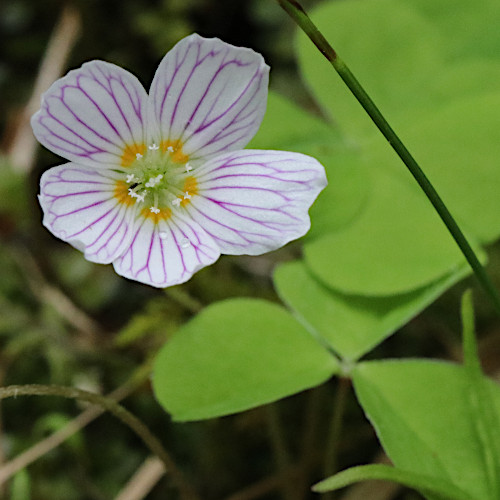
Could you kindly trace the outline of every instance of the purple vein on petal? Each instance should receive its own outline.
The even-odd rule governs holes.
[[[202,265],[202,259],[198,256],[201,254],[210,259],[211,257],[207,252],[202,250],[201,246],[204,246],[200,239],[198,233],[190,224],[189,227],[192,231],[196,237],[197,243],[196,245],[188,236],[179,224],[172,218],[172,224],[174,224],[177,228],[184,238],[188,239],[195,250],[198,262]],[[177,247],[178,246],[177,239],[176,240]],[[182,250],[181,253],[182,255]]]
[[[210,217],[207,213],[202,211],[192,204],[190,210],[198,212],[202,218],[206,219],[215,224],[220,226],[234,234],[245,241],[246,241],[249,246],[253,241],[249,239],[244,235],[249,235],[272,239],[272,236],[254,232],[244,231],[239,230],[227,225],[222,223],[214,218]],[[247,245],[243,245],[232,242],[210,232],[206,226],[203,226],[203,229],[216,241],[222,241],[226,243],[232,244],[236,244],[240,246],[247,246]]]
[[[294,216],[283,208],[290,205],[285,205],[278,207],[258,207],[244,204],[225,201],[224,202],[216,200],[209,198],[205,198],[208,200],[218,205],[222,208],[235,215],[244,219],[261,224],[267,227],[266,224],[271,224],[270,222],[266,222],[255,218],[243,215],[233,210],[231,210],[226,206],[236,207],[244,209],[250,209],[258,211],[269,212],[278,212],[295,221],[301,220],[299,218]],[[277,225],[283,224],[282,222]],[[276,194],[280,194],[275,192],[274,192]]]
[[[221,90],[212,103],[212,104],[202,121],[200,126],[192,133],[196,134],[202,131],[217,121],[234,107],[247,90],[251,83],[250,81],[245,88],[233,103],[221,114],[211,120],[212,121],[206,122],[208,117],[215,107],[220,96],[224,90],[225,86]],[[217,77],[225,68],[233,64],[237,65],[239,67],[244,67],[249,65],[251,63],[245,63],[235,60],[230,60],[232,61],[223,62],[216,71],[191,115],[188,121],[189,123],[194,119]],[[226,81],[225,85],[227,85]]]
[[[88,223],[88,225],[84,227],[80,230],[70,236],[74,237],[84,232],[102,220],[106,218],[109,214],[115,210],[115,207],[111,207],[108,211],[104,213],[96,219]],[[101,205],[108,200],[104,200],[88,206],[87,207],[83,207],[78,210],[64,214],[61,214],[60,217],[64,216],[71,215],[80,211],[95,207]]]
[[[210,126],[234,108],[245,94],[258,74],[258,70],[256,72],[237,98],[233,102],[230,106],[226,108],[223,112],[208,122],[205,122],[216,105],[215,101],[202,120],[202,124],[193,133],[198,133]],[[192,119],[206,96],[217,75],[224,69],[231,64],[235,64],[239,67],[244,67],[250,65],[250,63],[242,63],[241,61],[231,60],[221,65],[206,90],[202,98],[198,104],[193,115]],[[238,113],[231,123],[233,123],[240,113]],[[255,95],[255,91],[251,97],[250,95],[249,102],[254,95]],[[223,89],[217,98],[218,99],[223,90]]]
[[[116,76],[112,74],[106,74],[103,67],[99,65],[96,68],[101,74],[108,84],[107,88],[100,79],[89,69],[89,73],[93,76],[95,81],[111,98],[119,111],[124,122],[130,133],[132,139],[134,136],[134,131],[125,112],[124,112],[122,107],[118,101],[115,93],[113,90],[113,82],[116,82],[124,91],[127,95],[128,99],[137,118],[141,122],[143,121],[141,109],[140,98],[135,88],[136,103],[133,99],[128,87],[125,83],[122,76]],[[116,133],[123,139],[117,129],[115,128]]]
[[[135,102],[130,93],[129,88],[124,81],[122,76],[117,76],[105,73],[104,68],[100,67],[95,68],[100,72],[107,82],[109,86],[107,87],[102,84],[96,76],[96,81],[108,94],[113,100],[120,111],[124,120],[129,128],[130,131],[132,132],[129,122],[122,108],[116,98],[116,96],[113,90],[113,82],[118,82],[119,84],[127,94],[130,104],[131,104],[137,118],[142,122],[142,110],[140,98],[135,88]]]
[[[49,140],[50,136],[54,136],[64,142],[81,150],[86,153],[77,156],[82,156],[89,157],[96,153],[105,152],[104,150],[91,143],[81,135],[77,133],[70,127],[54,116],[47,105],[46,110],[47,116],[80,140],[85,143],[93,149],[93,151],[85,149],[80,145],[73,142],[66,138],[59,135],[48,125],[44,123],[46,117],[40,116],[39,122],[49,133],[50,135],[45,137],[48,143],[56,146],[54,142]],[[72,151],[61,147],[62,146],[57,146],[60,150],[72,153]]]
[[[128,119],[124,113],[122,108],[118,102],[115,94],[112,90],[112,85],[113,77],[104,75],[103,71],[99,68],[103,76],[107,81],[109,85],[109,89],[107,88],[95,77],[95,80],[101,88],[103,88],[113,101],[121,116],[132,137],[133,137],[133,132],[130,124]],[[117,134],[121,137],[114,125],[113,128]],[[124,88],[123,82],[118,83]],[[88,72],[93,75],[92,71]]]
[[[182,272],[182,278],[189,272],[187,268],[182,248],[177,240],[176,234],[175,234],[174,230],[169,233],[172,235],[175,245],[175,247],[179,256],[183,271]],[[185,233],[181,230],[177,224],[175,224],[178,230],[185,236]],[[198,262],[200,262],[199,260],[198,258]]]
[[[268,208],[258,207],[247,205],[239,205],[234,203],[224,202],[219,201],[208,198],[206,198],[216,204],[221,208],[234,215],[242,219],[256,223],[269,229],[276,230],[276,226],[285,226],[285,223],[278,223],[270,221],[265,221],[254,218],[247,215],[243,215],[233,210],[229,209],[226,205],[235,206],[239,206],[259,211],[259,210],[280,213],[296,221],[300,220],[300,219],[291,215],[280,207]]]
[[[124,259],[127,254],[130,254],[130,264],[126,272],[129,272],[132,276],[136,277],[138,273],[134,274],[132,271],[134,260],[134,247],[143,225],[145,221],[137,225],[135,233],[132,238],[128,247],[119,258],[120,262],[120,266],[122,264]]]
[[[256,114],[260,107],[258,102],[248,111],[249,103],[253,101],[255,96],[261,89],[261,81],[256,87],[253,93],[247,97],[246,103],[241,103],[256,77],[262,79],[262,73],[259,68],[252,77],[245,87],[229,107],[208,122],[207,120],[215,106],[215,102],[206,113],[200,126],[187,137],[182,137],[185,145],[198,134],[207,128],[214,125],[218,121],[228,114],[236,106],[242,104],[242,108],[230,121],[230,122],[217,131],[213,136],[207,139],[201,147],[217,143],[230,136],[242,132],[231,142],[222,144],[220,148],[211,152],[213,154],[223,151],[237,143],[244,137],[248,135],[248,131],[254,128],[257,120],[261,121],[259,115],[244,124],[240,127],[234,128],[235,125],[249,119],[252,115]],[[218,71],[219,72],[225,67],[230,64],[236,64],[239,66],[248,66],[250,63],[243,63],[239,61],[233,60],[224,64]],[[197,105],[196,110],[199,108],[209,89],[207,88],[203,97]],[[244,111],[248,112],[241,116]]]
[[[175,54],[175,67],[173,71],[172,76],[170,80],[165,87],[160,107],[160,111],[159,115],[160,121],[164,113],[164,109],[166,100],[170,92],[172,86],[175,80],[180,69],[186,61],[188,55],[188,51],[186,51],[181,61],[179,63],[178,57],[179,55],[177,51]],[[170,117],[170,126],[172,126],[177,110],[178,103],[180,99],[179,95],[174,109]],[[168,69],[168,63],[167,66]]]
[[[125,223],[122,216],[122,219],[115,229],[97,250],[93,251],[92,253],[97,255],[105,248],[109,246],[111,241],[125,224],[125,230],[123,235],[119,241],[115,246],[120,247],[126,237],[128,232],[128,228]],[[114,217],[110,222],[97,238],[92,243],[88,245],[87,249],[93,246],[104,234],[112,225],[116,220],[119,215],[120,209]]]
[[[67,89],[77,89],[81,91],[84,96],[89,97],[83,90],[80,86],[79,81],[79,77],[77,77],[77,85],[64,85],[61,89],[61,94],[60,98],[57,98],[75,119],[92,133],[103,141],[113,145],[118,146],[114,142],[107,137],[103,135],[96,130],[87,123],[81,120],[81,119],[67,104],[65,100],[65,93]],[[78,137],[84,139],[80,135],[76,133],[70,128],[66,126],[66,128],[74,133]],[[89,99],[99,111],[102,115],[102,110],[90,99]],[[57,121],[62,124],[58,119]]]
[[[172,128],[176,116],[179,104],[186,89],[197,67],[208,57],[208,53],[203,59],[199,60],[200,52],[201,48],[199,44],[197,44],[197,52],[196,61],[189,74],[177,98],[174,108],[170,117],[170,125]],[[183,60],[184,62],[187,58],[190,50],[193,45],[189,45]],[[176,70],[181,67],[179,65]],[[172,84],[175,79],[172,79]]]
[[[248,190],[266,193],[272,193],[283,199],[288,202],[292,201],[292,198],[288,197],[282,192],[277,191],[273,189],[254,186],[231,186],[225,185],[227,186],[218,186],[210,187],[210,192],[221,190]],[[223,176],[226,177],[237,177],[235,176]],[[243,177],[248,177],[247,175]],[[258,177],[257,175],[253,177]],[[265,176],[260,176],[263,177]]]
[[[121,135],[118,130],[114,123],[110,120],[109,116],[103,111],[101,107],[83,88],[80,84],[80,79],[84,77],[83,75],[79,75],[77,78],[78,87],[86,98],[90,101],[105,120],[108,124],[115,134],[117,138],[121,140]],[[110,140],[107,141],[111,143],[118,147],[121,147],[121,144],[118,144]],[[101,138],[104,137],[96,132],[94,132]],[[92,79],[96,82],[95,78]]]
[[[158,239],[160,247],[160,252],[162,263],[163,274],[164,274],[166,280],[168,279],[168,275],[167,270],[165,259],[165,254],[164,241],[159,236],[159,232],[158,227],[155,227],[155,232],[158,232]]]
[[[96,190],[92,191],[79,191],[71,193],[66,193],[58,195],[45,195],[54,198],[54,200],[64,198],[72,197],[82,195],[86,195],[93,194],[102,193],[102,190]],[[47,183],[48,186],[51,183]],[[102,200],[104,202],[108,200]]]

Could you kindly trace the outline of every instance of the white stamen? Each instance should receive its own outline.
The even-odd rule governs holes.
[[[193,170],[193,167],[188,163],[187,162],[185,166],[186,172],[189,172]]]
[[[183,248],[188,248],[191,244],[191,243],[187,238],[183,238],[180,242],[180,246]]]
[[[150,210],[151,212],[156,214],[160,213],[160,209],[159,209],[156,207],[151,207]]]
[[[182,198],[186,199],[190,199],[193,197],[188,193],[190,192],[185,192],[184,195],[184,197]]]
[[[159,148],[159,146],[154,143],[152,145],[147,148],[150,150],[158,150]]]
[[[143,156],[141,153],[140,153],[136,153],[136,159],[138,160],[144,157]]]
[[[168,236],[166,232],[160,232],[159,234],[159,238],[163,240],[167,238],[167,236]]]
[[[180,198],[175,198],[175,199],[171,201],[172,205],[176,206],[180,206],[181,200]]]
[[[144,202],[145,196],[147,193],[147,191],[143,191],[140,195],[136,195],[137,201],[136,199],[136,203]]]
[[[126,182],[129,183],[130,183],[134,182],[135,178],[135,175],[133,174],[128,174],[126,178]]]
[[[168,146],[167,149],[168,152],[172,153],[174,152],[174,148],[172,146]]]

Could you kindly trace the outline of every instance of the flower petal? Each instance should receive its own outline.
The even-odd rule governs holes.
[[[312,157],[296,153],[275,151],[244,150],[222,155],[212,160],[197,171],[198,194],[192,198],[186,208],[190,216],[210,235],[225,254],[243,254],[256,255],[273,250],[305,234],[311,226],[307,210],[327,183],[324,167]]]
[[[40,182],[41,190],[39,200],[44,214],[43,223],[54,235],[82,251],[88,260],[100,263],[110,263],[120,255],[127,247],[131,238],[135,209],[126,203],[121,203],[116,196],[117,182],[113,177],[113,171],[108,177],[102,172],[83,166],[69,163],[49,169],[43,174]]]
[[[236,47],[216,39],[206,39],[194,34],[183,39],[167,54],[160,64],[153,81],[150,92],[151,110],[159,124],[162,141],[178,144],[190,160],[209,157],[222,152],[240,149],[246,145],[256,132],[262,120],[266,106],[269,68],[265,63],[261,55],[250,49]]]
[[[167,287],[185,282],[198,270],[216,261],[220,255],[218,247],[208,235],[194,222],[178,216],[169,217],[171,218],[154,221],[152,217],[139,217],[141,222],[137,225],[131,242],[128,248],[121,257],[114,262],[114,266],[117,273],[125,277],[156,287]]]
[[[55,153],[71,161],[98,168],[104,164],[120,165],[129,149],[134,150],[141,147],[146,140],[144,123],[147,113],[147,93],[136,77],[127,71],[115,65],[102,61],[93,61],[84,64],[81,68],[71,71],[63,78],[56,81],[42,97],[41,109],[33,116],[31,122],[34,133],[40,143]]]

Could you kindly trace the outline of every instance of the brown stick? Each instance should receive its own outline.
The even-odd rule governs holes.
[[[36,112],[40,105],[41,96],[56,79],[60,77],[65,68],[66,62],[80,32],[81,22],[79,12],[72,6],[67,4],[62,11],[60,18],[51,36],[35,82],[32,94],[24,109],[20,114],[16,129],[7,147],[7,154],[14,168],[20,171],[29,172],[34,164],[37,143],[31,130],[30,121],[32,114]]]
[[[148,457],[114,500],[143,500],[165,473],[165,468],[162,462],[156,457]]]

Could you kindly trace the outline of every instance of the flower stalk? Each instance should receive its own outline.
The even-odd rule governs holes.
[[[384,117],[376,105],[344,62],[311,20],[300,3],[296,0],[277,0],[280,5],[304,32],[335,69],[343,81],[406,166],[429,200],[452,236],[474,272],[481,286],[493,303],[496,309],[500,314],[500,297],[495,287],[468,241],[443,201],[417,162]]]

